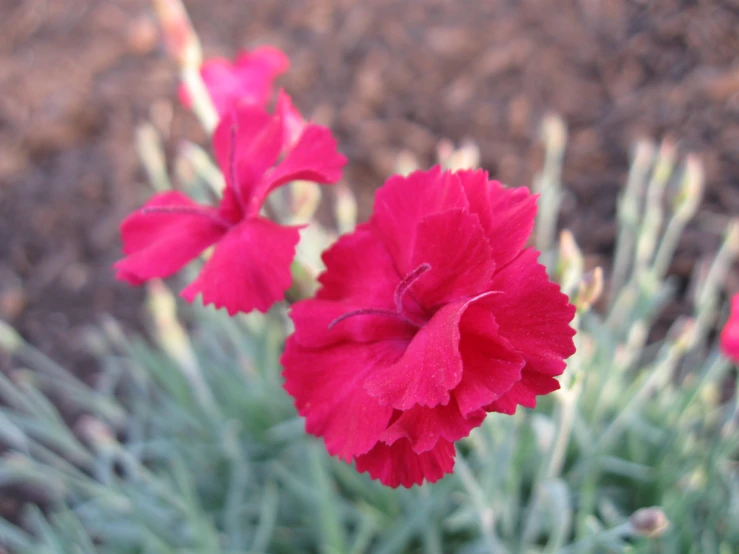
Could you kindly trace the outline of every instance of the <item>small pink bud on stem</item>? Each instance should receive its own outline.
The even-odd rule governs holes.
[[[199,41],[195,33],[188,15],[180,0],[153,0],[154,7],[160,22],[167,47],[170,53],[180,66],[190,66],[199,68],[202,62],[202,53]]]
[[[192,109],[207,132],[212,133],[218,123],[219,117],[200,73],[200,67],[202,63],[202,52],[200,43],[181,0],[152,0],[159,19],[168,49],[180,67],[182,80],[192,101]]]
[[[642,508],[633,513],[630,518],[630,524],[635,534],[650,538],[656,538],[662,536],[669,527],[670,523],[662,509],[656,506],[652,507]]]
[[[705,178],[702,164],[697,156],[690,154],[686,160],[684,173],[679,192],[675,198],[674,204],[675,208],[675,215],[681,219],[687,221],[694,215],[702,198]]]

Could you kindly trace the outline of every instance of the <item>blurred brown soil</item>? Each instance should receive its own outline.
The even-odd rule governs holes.
[[[705,163],[709,187],[700,214],[684,238],[671,272],[685,279],[698,259],[714,252],[725,215],[739,215],[739,0],[517,0],[316,0],[248,0],[229,2],[186,0],[208,55],[232,55],[237,49],[267,43],[283,48],[292,58],[292,70],[280,81],[304,112],[332,126],[350,162],[345,178],[360,195],[362,216],[368,215],[372,192],[391,173],[397,152],[409,149],[430,165],[438,139],[472,139],[480,144],[484,168],[508,185],[529,185],[542,155],[537,145],[538,123],[547,111],[562,114],[571,131],[564,172],[568,191],[561,224],[572,229],[592,264],[605,262],[614,247],[616,197],[626,174],[629,150],[637,138],[673,137],[682,153],[696,151]],[[146,0],[0,0],[0,316],[42,349],[81,372],[89,365],[82,354],[81,330],[108,312],[132,328],[140,325],[143,291],[115,282],[110,266],[120,255],[118,223],[149,194],[133,145],[136,125],[151,119],[166,138],[171,163],[181,139],[205,140],[191,116],[176,104],[177,71],[161,48],[151,8]]]

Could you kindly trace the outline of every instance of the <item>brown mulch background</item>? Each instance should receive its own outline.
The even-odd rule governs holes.
[[[484,168],[508,185],[528,185],[541,159],[536,137],[541,116],[553,110],[563,116],[571,129],[564,176],[569,192],[563,208],[562,224],[571,228],[593,264],[605,262],[614,246],[616,196],[625,178],[630,147],[637,138],[672,136],[682,153],[696,151],[705,163],[708,185],[703,209],[685,237],[672,273],[687,278],[696,260],[715,251],[724,215],[739,215],[739,0],[578,0],[316,0],[247,0],[228,2],[189,0],[187,4],[209,55],[232,55],[239,48],[268,43],[283,48],[292,59],[292,70],[280,81],[303,111],[331,125],[350,160],[345,176],[360,196],[363,217],[367,215],[372,192],[391,173],[396,154],[402,149],[416,152],[425,165],[431,163],[438,138],[475,140],[481,147]],[[146,0],[0,0],[0,316],[42,349],[81,372],[92,363],[82,355],[81,330],[109,312],[133,329],[141,324],[142,292],[115,281],[109,265],[120,256],[118,222],[146,198],[144,179],[133,145],[136,125],[151,118],[165,135],[171,162],[181,138],[205,140],[191,116],[175,103],[176,71],[160,45],[151,8]]]

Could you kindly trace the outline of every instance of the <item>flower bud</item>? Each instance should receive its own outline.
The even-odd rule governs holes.
[[[295,181],[290,184],[290,206],[291,218],[297,222],[306,222],[312,219],[320,202],[321,196],[321,191],[318,185],[311,181]]]
[[[147,284],[148,294],[147,300],[148,308],[153,320],[155,335],[160,346],[166,353],[182,367],[194,371],[197,366],[197,361],[187,334],[177,318],[177,310],[175,297],[160,280],[152,280]]]
[[[474,142],[469,140],[462,143],[459,148],[454,149],[452,144],[448,141],[444,141],[440,142],[437,148],[437,154],[439,158],[439,162],[446,168],[454,171],[468,169],[474,169],[479,167],[480,163],[480,151],[478,145]]]
[[[357,202],[353,193],[349,187],[341,183],[334,186],[334,190],[336,197],[335,213],[337,221],[339,232],[344,233],[353,231],[356,225],[357,217]]]
[[[567,128],[561,117],[553,114],[549,114],[543,120],[541,128],[541,136],[547,148],[547,151],[555,154],[561,156],[566,145],[567,139]]]
[[[702,198],[704,186],[704,173],[703,166],[697,156],[690,154],[686,160],[684,173],[679,192],[674,200],[675,215],[683,220],[688,220],[694,215]]]
[[[96,448],[102,450],[112,450],[117,442],[114,434],[111,428],[104,422],[94,417],[87,415],[82,415],[76,425],[76,429],[82,437],[85,440]]]
[[[152,0],[160,22],[167,47],[173,57],[181,67],[192,67],[199,68],[202,62],[202,54],[200,44],[181,0]]]
[[[584,260],[580,249],[571,231],[565,229],[560,233],[559,256],[557,271],[560,283],[567,294],[573,291],[581,279],[583,274]]]
[[[739,218],[735,218],[729,222],[726,233],[725,238],[725,243],[730,252],[735,256],[739,255]]]
[[[420,168],[420,164],[415,154],[408,150],[402,150],[396,155],[394,172],[401,175],[406,176]]]
[[[23,341],[19,334],[8,324],[1,320],[0,321],[0,351],[3,351],[12,354],[18,351],[23,345]]]
[[[677,329],[677,333],[674,344],[674,348],[681,354],[689,350],[696,343],[698,329],[695,321],[693,318],[685,317],[678,320],[675,325]]]
[[[633,513],[630,518],[630,523],[635,534],[649,538],[656,538],[662,536],[669,527],[670,524],[663,510],[659,507],[654,506],[640,509]]]
[[[594,303],[599,299],[603,291],[603,272],[601,267],[596,267],[593,271],[589,272],[584,275],[574,302],[579,311],[585,311],[591,308]]]
[[[661,191],[661,186],[667,183],[673,170],[675,162],[677,150],[675,143],[671,139],[667,138],[662,141],[659,149],[652,174],[652,184],[657,186]]]

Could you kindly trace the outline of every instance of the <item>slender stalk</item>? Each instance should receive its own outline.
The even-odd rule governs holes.
[[[641,199],[647,180],[647,176],[654,157],[654,147],[650,142],[642,141],[637,144],[627,180],[625,190],[618,203],[617,216],[620,224],[613,267],[609,297],[609,304],[613,307],[617,292],[621,289],[631,266],[630,262],[633,258],[633,251],[636,239],[636,232],[641,212]]]

